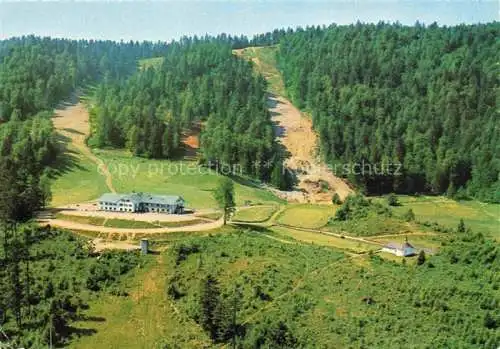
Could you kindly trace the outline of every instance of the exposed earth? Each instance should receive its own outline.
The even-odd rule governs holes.
[[[278,195],[285,198],[290,201],[317,203],[331,203],[332,196],[336,192],[342,200],[353,191],[345,181],[338,177],[323,163],[316,157],[317,141],[317,136],[312,127],[312,123],[310,119],[302,115],[300,111],[288,100],[283,97],[270,94],[269,99],[270,110],[272,114],[272,118],[276,125],[276,133],[280,141],[290,154],[290,156],[286,161],[286,166],[296,174],[298,182],[297,186],[299,190],[290,192],[278,192]]]
[[[333,194],[337,193],[342,200],[353,191],[344,180],[336,176],[318,157],[317,133],[313,130],[311,119],[299,111],[284,95],[285,88],[281,75],[277,68],[272,47],[261,48],[256,47],[232,51],[237,55],[244,57],[252,61],[257,71],[265,77],[269,84],[268,104],[272,115],[272,119],[275,123],[275,133],[288,152],[290,157],[286,161],[286,167],[293,171],[297,179],[297,186],[295,191],[280,191],[271,189],[276,195],[290,202],[313,203],[326,204],[331,202]]]

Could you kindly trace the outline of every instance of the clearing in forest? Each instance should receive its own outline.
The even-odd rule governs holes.
[[[275,55],[277,49],[276,45],[271,47],[254,47],[234,51],[236,55],[243,57],[253,62],[257,71],[263,75],[269,83],[269,108],[272,114],[272,119],[276,126],[276,134],[282,144],[289,153],[290,157],[286,160],[286,166],[297,175],[297,186],[300,191],[284,192],[275,193],[288,201],[318,203],[330,203],[335,192],[343,199],[353,191],[343,179],[336,176],[317,156],[318,143],[316,134],[312,126],[312,121],[301,113],[285,96],[284,84],[280,73],[276,67]]]
[[[89,121],[89,114],[86,107],[75,94],[71,100],[61,105],[54,110],[53,124],[56,131],[60,137],[65,148],[65,153],[58,169],[59,173],[52,187],[53,191],[53,198],[52,205],[57,206],[72,203],[76,203],[92,199],[107,191],[115,192],[112,181],[111,173],[104,162],[94,154],[87,146],[85,141],[90,132]]]

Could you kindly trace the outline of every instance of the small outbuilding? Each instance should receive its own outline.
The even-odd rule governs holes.
[[[412,245],[409,243],[407,238],[405,238],[405,242],[402,244],[394,243],[392,242],[385,245],[382,249],[383,252],[386,252],[394,254],[398,256],[406,257],[415,255],[417,253],[417,249]]]

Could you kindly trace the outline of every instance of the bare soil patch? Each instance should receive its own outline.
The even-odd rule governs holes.
[[[183,145],[184,151],[184,155],[186,159],[193,158],[197,156],[200,145],[200,136],[202,127],[201,123],[195,123],[191,128],[191,129],[183,133],[181,141]]]
[[[325,164],[321,162],[317,155],[317,136],[312,127],[312,121],[301,113],[290,101],[283,97],[269,94],[269,104],[272,115],[272,119],[275,123],[275,132],[279,140],[289,153],[290,157],[286,161],[286,166],[296,174],[298,182],[298,191],[286,192],[276,192],[279,196],[289,201],[317,203],[331,203],[332,196],[335,192],[343,199],[353,191],[345,181],[335,175]]]

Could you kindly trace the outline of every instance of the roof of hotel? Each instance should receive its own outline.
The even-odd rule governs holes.
[[[145,193],[135,193],[123,194],[109,193],[105,193],[97,200],[100,202],[110,202],[115,203],[121,201],[130,201],[136,204],[142,203],[159,204],[170,205],[174,205],[179,203],[179,201],[184,201],[181,196],[173,195],[168,196],[164,195],[156,195]]]

